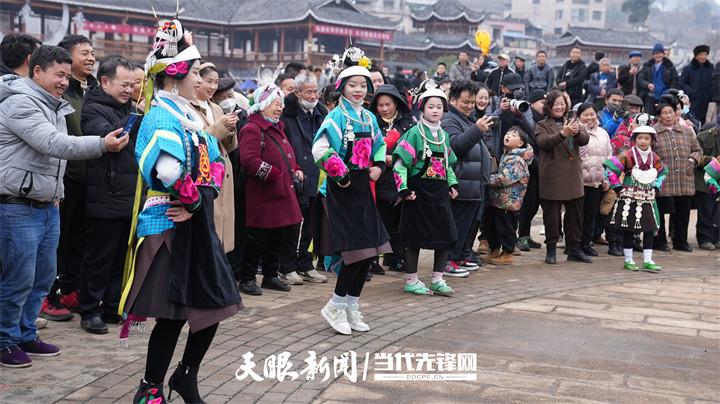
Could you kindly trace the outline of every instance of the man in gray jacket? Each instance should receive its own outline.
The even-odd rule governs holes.
[[[0,276],[0,365],[8,367],[27,367],[33,363],[28,355],[51,356],[60,354],[60,348],[39,340],[35,323],[43,301],[55,279],[56,273],[56,252],[59,235],[59,203],[65,194],[62,181],[67,159],[83,159],[96,158],[109,151],[118,152],[128,143],[128,136],[121,137],[122,128],[104,136],[68,137],[65,116],[74,111],[61,96],[67,87],[72,59],[66,49],[50,46],[42,46],[33,53],[29,62],[29,78],[18,78],[0,83],[0,234],[0,250],[5,258]]]
[[[537,90],[542,90],[546,95],[553,86],[555,80],[553,67],[547,64],[547,53],[543,50],[539,50],[536,55],[536,63],[531,66],[525,73],[523,79],[525,87],[525,91],[528,95]]]

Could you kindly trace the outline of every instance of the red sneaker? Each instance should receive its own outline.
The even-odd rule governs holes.
[[[39,316],[52,321],[66,321],[71,319],[75,316],[60,302],[60,298],[56,295],[48,295],[43,303]]]
[[[78,312],[80,308],[79,301],[78,292],[73,292],[60,298],[60,302],[71,312]]]

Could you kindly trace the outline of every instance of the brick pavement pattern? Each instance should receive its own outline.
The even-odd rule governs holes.
[[[544,250],[535,250],[516,257],[515,266],[503,268],[485,265],[466,279],[447,278],[457,295],[450,297],[411,295],[402,291],[405,275],[397,273],[373,277],[362,294],[361,309],[372,330],[347,336],[336,334],[318,313],[333,291],[335,276],[328,283],[293,286],[290,293],[267,291],[261,297],[243,296],[247,308],[222,324],[200,370],[200,391],[207,403],[352,402],[501,402],[522,401],[707,402],[719,400],[720,320],[720,263],[717,252],[657,253],[655,259],[665,269],[659,275],[621,270],[622,258],[608,257],[604,249],[593,265],[565,262],[561,255],[558,266],[543,265]],[[74,403],[129,403],[143,375],[148,331],[131,333],[130,348],[117,347],[118,326],[105,335],[93,335],[82,332],[77,318],[67,323],[52,322],[40,332],[43,339],[61,346],[62,355],[52,358],[37,358],[31,368],[0,371],[0,403]],[[244,354],[251,350],[261,376],[265,357],[285,351],[292,353],[293,369],[299,371],[309,348],[330,359],[352,349],[359,355],[377,352],[476,352],[478,356],[478,382],[370,382],[349,383],[344,376],[325,381],[300,379],[293,381],[235,379]],[[419,278],[429,278],[431,257],[424,252]],[[170,373],[182,354],[187,327],[178,345]]]

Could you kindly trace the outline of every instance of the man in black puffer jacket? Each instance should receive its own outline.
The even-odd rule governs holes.
[[[320,171],[312,156],[312,146],[315,135],[328,112],[323,103],[318,102],[319,97],[316,77],[312,74],[302,73],[295,77],[295,90],[285,98],[285,106],[280,119],[284,126],[285,133],[293,149],[297,163],[304,173],[305,192],[298,200],[304,222],[301,227],[299,253],[292,265],[281,272],[286,273],[286,270],[296,271],[304,281],[319,283],[327,282],[327,278],[313,268],[313,256],[308,251],[312,238],[311,209],[317,193]]]
[[[652,53],[652,58],[643,64],[641,70],[638,74],[637,79],[637,94],[645,103],[645,107],[644,112],[651,114],[656,113],[655,109],[660,97],[672,88],[678,88],[679,76],[674,64],[668,58],[664,56],[664,47],[659,43],[654,46]],[[654,76],[656,71],[662,73],[658,77]]]
[[[479,215],[484,194],[484,186],[489,183],[491,163],[491,156],[483,140],[484,135],[489,131],[490,116],[486,116],[475,121],[473,113],[478,86],[475,82],[465,79],[454,81],[450,89],[449,111],[444,114],[441,120],[441,127],[449,135],[451,148],[457,156],[457,162],[453,167],[458,183],[458,196],[451,200],[451,207],[457,231],[457,241],[450,251],[448,258],[449,262],[445,270],[445,276],[465,277],[469,275],[467,268],[476,269],[478,265],[473,265],[468,262],[463,252],[470,228],[475,220],[480,220]]]
[[[139,116],[132,132],[123,136],[130,136],[128,146],[116,153],[108,153],[99,158],[85,161],[88,185],[85,197],[87,224],[87,238],[91,240],[85,253],[83,270],[81,274],[79,299],[82,328],[90,333],[103,334],[108,332],[107,322],[118,324],[120,320],[117,311],[119,305],[124,264],[131,223],[138,169],[134,153],[136,133],[140,123]],[[99,85],[88,90],[83,100],[81,116],[81,127],[84,136],[101,135],[125,127],[133,111],[131,96],[135,84],[131,65],[122,56],[110,55],[102,60],[98,71]]]
[[[585,64],[581,59],[582,53],[579,47],[574,47],[571,51],[570,58],[560,69],[556,77],[556,81],[559,87],[563,88],[568,94],[571,100],[571,107],[584,100],[583,91],[583,82],[589,78],[588,70]]]

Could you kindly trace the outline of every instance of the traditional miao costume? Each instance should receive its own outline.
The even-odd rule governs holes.
[[[403,201],[400,228],[406,247],[406,270],[409,276],[404,291],[419,294],[450,294],[455,291],[445,283],[442,277],[449,250],[457,240],[457,233],[450,205],[449,189],[458,183],[452,167],[457,159],[450,147],[449,136],[440,126],[421,118],[420,122],[402,136],[393,154],[393,164],[400,197],[404,198],[415,192],[416,199]],[[433,273],[433,280],[430,288],[416,278],[420,248],[435,250]],[[427,90],[420,99],[421,111],[423,103],[430,97],[440,97],[445,105],[446,101],[442,90]]]
[[[133,402],[164,402],[162,385],[182,327],[187,321],[190,331],[182,360],[169,382],[170,391],[176,390],[186,402],[201,402],[197,389],[197,374],[199,365],[213,338],[219,322],[237,313],[243,306],[237,290],[233,274],[215,229],[213,213],[214,199],[218,197],[225,171],[224,160],[220,155],[216,139],[202,130],[203,122],[186,99],[175,93],[158,90],[138,132],[135,152],[142,178],[148,187],[147,198],[137,220],[137,243],[126,268],[126,278],[120,308],[130,314],[120,337],[127,337],[127,323],[141,317],[156,317],[157,321],[149,341],[145,375]],[[178,44],[185,44],[181,22],[174,20],[159,29],[154,50],[148,57],[146,72],[148,76],[146,100],[149,106],[156,73],[182,80],[194,61],[201,57],[193,45],[178,53]],[[177,201],[192,215],[187,221],[175,223],[165,216],[173,201]],[[138,181],[135,212],[142,192],[142,183]]]
[[[385,169],[386,146],[374,115],[363,108],[362,101],[356,105],[343,96],[337,107],[329,113],[316,135],[312,150],[316,163],[326,175],[326,180],[320,190],[319,201],[325,213],[315,216],[314,243],[319,253],[325,256],[339,256],[343,259],[333,298],[323,309],[322,314],[335,329],[344,334],[349,334],[351,329],[358,331],[367,331],[369,326],[361,321],[357,302],[373,259],[379,255],[392,252],[389,242],[389,236],[381,221],[372,195],[368,170],[372,166]],[[338,91],[342,92],[342,88],[350,77],[361,76],[367,79],[368,89],[372,89],[368,70],[360,66],[351,66],[342,71],[338,80]]]
[[[632,258],[634,232],[643,232],[643,247],[644,259],[643,270],[655,272],[661,270],[652,260],[652,247],[653,235],[659,228],[659,212],[655,198],[657,192],[663,184],[668,171],[665,165],[649,147],[646,151],[641,150],[635,145],[604,162],[606,178],[618,194],[612,210],[609,226],[623,232],[623,248],[625,255],[625,269],[638,270]],[[642,128],[649,127],[637,127],[633,134],[649,132],[642,132]],[[625,174],[624,179],[621,183],[619,176]]]
[[[714,212],[711,219],[713,227],[720,227],[720,157],[714,157],[704,168],[705,173],[704,178],[705,182],[708,186],[709,191],[713,193],[716,197]]]

